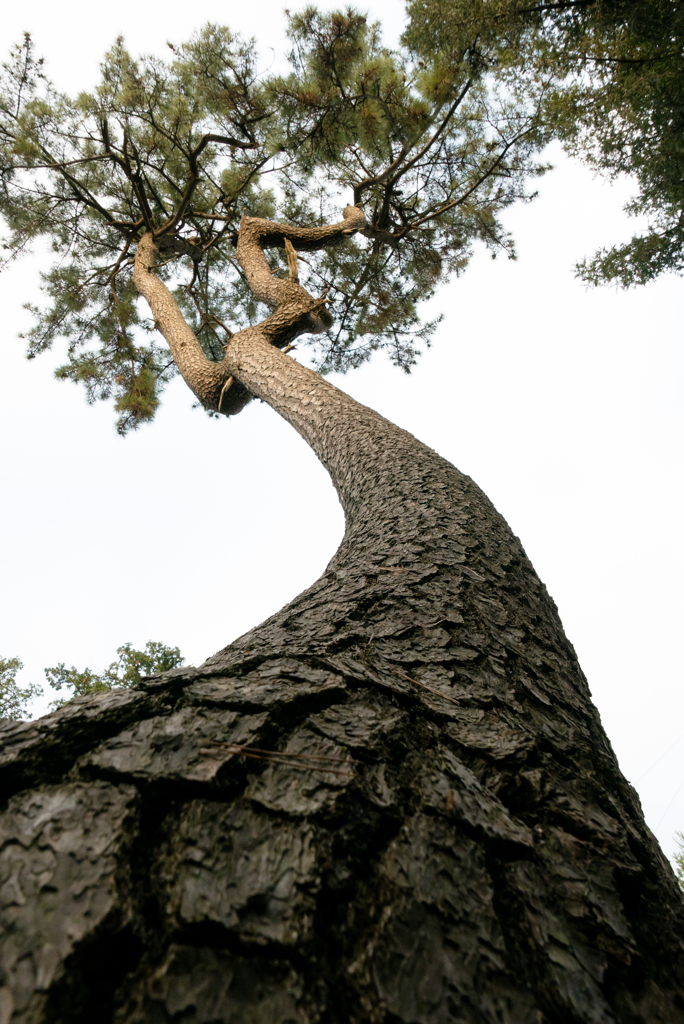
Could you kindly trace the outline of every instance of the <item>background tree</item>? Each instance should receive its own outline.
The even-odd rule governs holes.
[[[50,707],[58,708],[74,697],[137,685],[146,677],[155,675],[182,666],[185,660],[178,647],[170,647],[158,641],[148,641],[143,650],[134,650],[131,643],[126,643],[117,649],[118,658],[114,661],[99,675],[86,667],[82,672],[74,667],[67,668],[63,662],[44,671],[51,687],[59,691],[66,687],[71,696],[54,701]]]
[[[676,873],[681,887],[684,889],[684,836],[681,832],[677,834],[677,843],[678,849],[675,855]]]
[[[33,338],[76,337],[67,369],[90,385],[105,368],[125,429],[151,416],[168,363],[137,336],[133,286],[143,294],[184,378],[210,411],[236,413],[253,394],[267,401],[301,432],[331,473],[348,520],[344,542],[321,579],[286,608],[196,669],[179,669],[134,687],[80,698],[44,720],[5,730],[7,811],[3,818],[3,869],[21,881],[5,900],[3,1012],[34,1019],[237,1020],[677,1021],[682,1016],[681,896],[606,740],[553,604],[511,532],[476,486],[430,450],[280,351],[302,333],[324,334],[333,316],[301,283],[350,276],[336,303],[346,330],[323,343],[325,358],[354,363],[367,345],[415,345],[417,324],[410,287],[436,279],[454,249],[479,233],[498,249],[506,245],[495,216],[519,191],[542,133],[524,95],[492,93],[467,59],[445,81],[379,49],[362,20],[350,15],[293,21],[295,77],[261,84],[242,71],[248,59],[225,33],[209,31],[171,65],[134,65],[120,46],[105,66],[102,92],[76,102],[30,92],[40,73],[26,48],[7,86],[5,212],[17,248],[48,227],[63,261],[47,279],[49,305]],[[278,223],[253,212],[260,199],[307,221],[312,194],[323,209],[336,180],[357,193],[338,223]],[[271,308],[270,316],[230,336],[219,287],[206,269],[229,242],[222,271],[234,296]],[[269,163],[282,174],[271,198],[255,190]],[[282,277],[265,261],[264,248],[284,250]],[[185,291],[172,277],[180,258],[191,261]],[[256,192],[246,216],[234,206],[249,186]],[[216,146],[236,150],[224,166]]]
[[[625,286],[643,283],[666,271],[680,272],[684,267],[684,189],[684,10],[678,0],[570,0],[558,3],[531,3],[521,0],[478,0],[474,3],[444,3],[439,0],[416,0],[408,5],[411,19],[405,39],[428,63],[462,60],[464,54],[481,61],[507,81],[521,76],[530,83],[545,80],[544,118],[547,125],[562,140],[569,151],[612,180],[625,173],[635,177],[639,190],[626,209],[631,215],[646,215],[650,226],[627,242],[607,248],[577,267],[582,278],[594,284],[613,282]]]
[[[27,707],[41,692],[39,687],[32,685],[22,688],[16,684],[16,675],[24,666],[18,658],[0,658],[0,719],[15,720],[21,719],[27,713]]]

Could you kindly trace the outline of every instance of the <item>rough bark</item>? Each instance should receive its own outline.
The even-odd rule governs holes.
[[[281,353],[262,324],[233,338],[222,371],[273,406],[303,435],[331,474],[346,514],[346,536],[322,577],[284,609],[203,664],[148,680],[138,689],[84,697],[34,723],[4,726],[0,773],[5,809],[0,821],[0,918],[6,934],[1,956],[0,1024],[105,1022],[116,1024],[550,1024],[679,1024],[684,1021],[684,904],[672,872],[644,822],[637,796],[621,774],[557,611],[516,538],[477,486],[427,447]]]

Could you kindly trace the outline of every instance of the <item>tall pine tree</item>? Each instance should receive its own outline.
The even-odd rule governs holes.
[[[106,56],[98,89],[72,100],[53,91],[27,39],[5,70],[0,128],[3,213],[14,253],[47,235],[56,254],[29,342],[31,356],[66,337],[69,357],[57,375],[82,382],[91,400],[113,398],[122,434],[154,416],[165,381],[178,372],[210,414],[234,416],[255,396],[270,404],[304,437],[328,469],[345,512],[345,539],[321,578],[280,612],[195,668],[177,668],[121,688],[85,695],[38,721],[3,727],[0,779],[6,804],[0,822],[1,1020],[17,1022],[247,1022],[543,1024],[684,1022],[683,904],[676,880],[644,822],[638,799],[620,771],[553,603],[516,538],[476,485],[412,436],[357,403],[287,353],[295,339],[311,337],[320,370],[351,368],[382,347],[407,370],[435,326],[421,322],[419,306],[447,276],[464,270],[473,241],[512,253],[498,216],[524,193],[541,143],[543,88],[495,82],[474,49],[431,62],[383,49],[377,29],[353,11],[324,17],[311,10],[290,19],[292,72],[281,77],[257,77],[252,47],[213,25],[165,61],[132,59],[120,43]]]

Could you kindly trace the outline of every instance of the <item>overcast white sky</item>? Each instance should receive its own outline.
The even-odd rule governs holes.
[[[334,382],[410,431],[475,478],[509,520],[555,599],[625,773],[640,792],[649,823],[670,855],[675,829],[684,829],[683,507],[684,387],[681,278],[668,277],[636,292],[588,291],[572,277],[573,262],[597,247],[630,236],[633,226],[622,213],[630,183],[609,187],[553,150],[557,169],[542,179],[535,204],[508,213],[520,255],[516,264],[477,255],[465,277],[443,289],[433,305],[446,314],[433,348],[408,378],[382,360]],[[39,258],[28,259],[0,277],[3,336],[0,351],[0,477],[4,493],[0,511],[0,654],[24,660],[23,682],[44,682],[42,669],[60,661],[101,671],[125,640],[141,646],[150,638],[179,645],[190,663],[198,663],[285,603],[317,578],[342,537],[342,517],[330,481],[303,442],[267,406],[256,403],[234,421],[215,422],[191,408],[191,394],[176,381],[156,422],[123,441],[114,434],[111,409],[87,406],[80,390],[51,378],[57,357],[25,362],[18,332],[30,323],[21,303],[36,298]],[[283,47],[281,3],[265,0],[240,5],[208,0],[165,5],[34,2],[4,10],[0,34],[1,52],[31,30],[58,86],[73,92],[93,84],[100,55],[120,33],[132,49],[164,53],[166,40],[181,41],[209,19],[258,37],[266,66]],[[386,23],[389,42],[402,30],[402,3],[362,5]]]

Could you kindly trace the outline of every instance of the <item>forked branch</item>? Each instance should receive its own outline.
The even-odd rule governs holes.
[[[272,341],[279,346],[303,333],[322,333],[332,324],[332,319],[324,306],[324,297],[315,300],[298,282],[295,250],[312,251],[339,244],[367,225],[363,212],[357,206],[347,206],[343,212],[343,221],[315,228],[303,228],[257,218],[243,217],[240,227],[237,249],[237,256],[254,296],[275,312],[262,326],[271,334],[277,332]],[[284,247],[288,253],[289,279],[275,278],[264,253],[266,247]]]
[[[313,228],[302,228],[255,218],[243,217],[238,238],[238,257],[254,296],[273,310],[272,315],[258,325],[234,335],[235,340],[255,332],[278,348],[289,347],[293,339],[304,333],[321,333],[333,323],[326,306],[326,294],[314,299],[298,282],[296,249],[313,250],[337,244],[365,226],[365,217],[357,207],[347,206],[343,213],[343,220],[336,224]],[[234,340],[225,346],[226,356],[219,363],[208,359],[198,339],[186,321],[172,293],[155,272],[158,251],[152,232],[147,231],[138,245],[134,266],[133,283],[150,307],[156,325],[168,344],[179,372],[204,407],[228,415],[238,412],[251,397],[239,381],[233,379],[228,354]],[[287,253],[290,276],[286,279],[275,278],[264,254],[264,246],[283,246]]]

